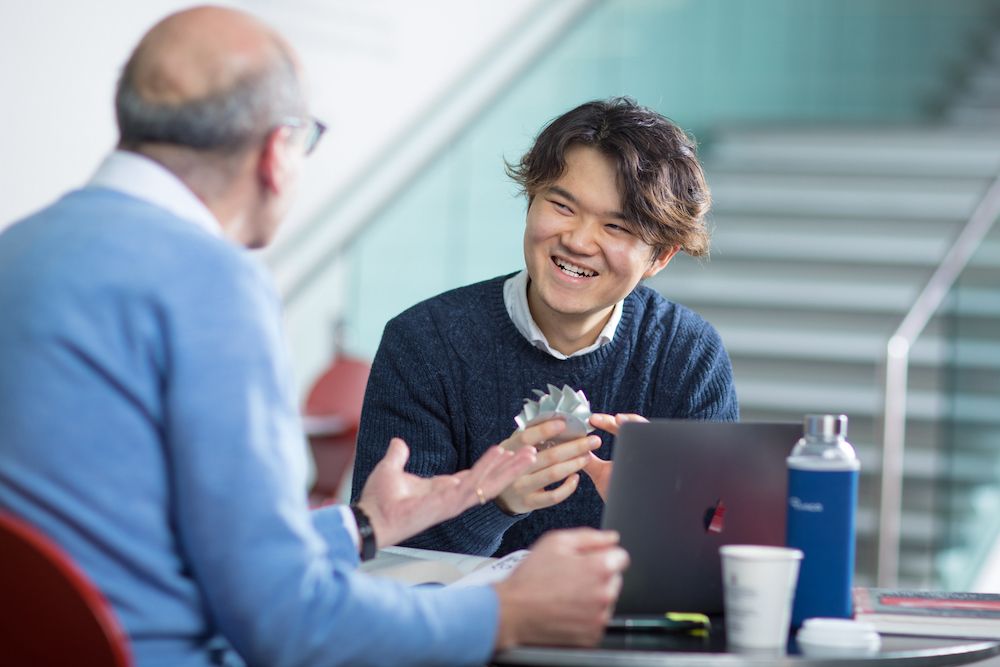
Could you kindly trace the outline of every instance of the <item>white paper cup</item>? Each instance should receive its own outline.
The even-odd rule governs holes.
[[[793,548],[751,545],[728,545],[720,547],[723,578],[726,634],[728,643],[735,647],[760,649],[783,648],[787,643],[791,611],[802,552]]]

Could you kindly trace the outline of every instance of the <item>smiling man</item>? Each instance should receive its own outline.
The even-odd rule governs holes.
[[[441,294],[409,309],[388,323],[374,362],[365,399],[355,467],[355,497],[380,458],[390,437],[402,434],[413,447],[408,469],[423,477],[467,469],[490,444],[502,440],[508,450],[520,447],[520,433],[511,434],[513,419],[533,389],[566,384],[585,392],[595,413],[591,424],[602,432],[541,451],[534,466],[497,497],[409,540],[409,546],[482,554],[503,554],[529,545],[544,531],[559,527],[599,524],[611,468],[612,440],[622,422],[646,417],[736,421],[738,409],[729,358],[715,329],[695,313],[638,283],[664,269],[679,250],[698,257],[708,253],[709,235],[704,221],[712,200],[690,138],[667,118],[626,98],[585,103],[552,121],[509,174],[523,189],[529,203],[524,234],[525,270]]]

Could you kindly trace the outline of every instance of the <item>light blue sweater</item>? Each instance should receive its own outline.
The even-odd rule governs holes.
[[[356,573],[357,555],[337,511],[308,512],[305,494],[305,451],[273,287],[248,253],[148,203],[106,189],[90,188],[72,194],[0,235],[0,508],[28,519],[63,547],[106,595],[131,638],[138,665],[202,666],[211,663],[210,647],[224,637],[248,663],[262,665],[483,663],[491,651],[498,619],[497,598],[491,588],[409,590]]]

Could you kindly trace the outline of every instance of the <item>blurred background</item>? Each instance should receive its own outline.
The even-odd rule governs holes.
[[[707,262],[681,257],[649,283],[668,297],[692,307],[717,326],[731,354],[744,420],[798,420],[808,412],[844,412],[863,465],[858,533],[858,583],[1000,591],[1000,555],[993,554],[1000,530],[1000,230],[994,225],[1000,206],[1000,0],[507,0],[499,2],[373,0],[249,0],[223,3],[255,12],[286,35],[305,59],[315,113],[331,130],[310,160],[298,205],[273,246],[262,253],[286,301],[286,322],[302,393],[317,414],[325,411],[315,383],[337,359],[370,362],[387,320],[416,302],[450,288],[520,269],[525,203],[503,173],[504,160],[516,161],[545,122],[586,100],[627,94],[674,119],[697,138],[715,199],[713,253]],[[157,19],[192,2],[103,0],[93,3],[46,1],[0,8],[0,79],[3,83],[0,228],[86,180],[115,141],[112,95],[118,71],[138,38]],[[327,392],[347,385],[327,375]]]

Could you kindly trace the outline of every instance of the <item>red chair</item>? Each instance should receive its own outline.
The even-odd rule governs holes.
[[[9,514],[0,513],[0,664],[16,666],[71,665],[78,667],[129,667],[132,663],[127,635],[118,623],[109,603],[63,550],[29,524]]]
[[[310,492],[311,502],[318,504],[337,497],[345,474],[352,468],[364,394],[371,366],[369,362],[339,353],[333,363],[317,380],[308,393],[304,411],[304,426],[316,466],[316,481]]]

